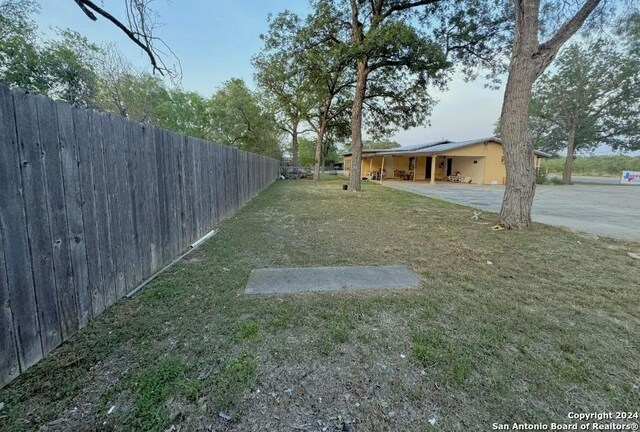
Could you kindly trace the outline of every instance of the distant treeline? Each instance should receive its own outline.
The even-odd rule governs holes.
[[[572,170],[574,175],[600,176],[611,175],[618,175],[624,170],[640,171],[640,156],[635,157],[622,155],[615,155],[611,156],[591,156],[575,157]],[[550,173],[562,173],[565,161],[565,157],[555,157],[557,158],[545,159],[542,163],[542,168],[546,170]]]

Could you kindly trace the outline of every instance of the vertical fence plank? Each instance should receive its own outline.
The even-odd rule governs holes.
[[[0,387],[4,386],[17,377],[20,373],[20,369],[17,349],[15,341],[13,318],[9,295],[9,289],[6,277],[7,273],[7,269],[5,264],[4,245],[2,230],[0,230],[0,345],[3,349],[0,349]]]
[[[80,107],[73,107],[72,112],[78,158],[79,180],[82,199],[82,211],[84,226],[84,235],[86,248],[89,290],[91,296],[92,316],[98,316],[104,309],[104,294],[102,290],[103,284],[100,266],[100,258],[99,251],[97,219],[95,207],[95,184],[93,169],[91,158],[92,147],[89,143],[95,139],[92,134],[88,111]]]
[[[213,177],[211,151],[213,145],[203,140],[202,145],[203,161],[201,167],[202,182],[207,199],[204,209],[206,218],[205,219],[206,228],[203,233],[204,234],[216,224],[214,205],[215,192],[213,188]]]
[[[78,163],[71,106],[63,102],[56,102],[56,109],[58,124],[65,196],[65,204],[68,221],[68,237],[77,305],[79,327],[84,327],[90,318],[92,311],[89,289],[88,272],[82,211],[82,200],[79,180]]]
[[[184,250],[185,246],[186,202],[185,186],[184,147],[182,136],[176,133],[172,133],[176,149],[177,196],[178,220],[178,246],[177,253],[180,253]]]
[[[166,164],[166,155],[168,151],[165,146],[164,131],[161,129],[154,129],[156,160],[158,199],[159,227],[160,228],[162,244],[161,245],[162,262],[168,262],[170,255],[170,225],[169,208],[168,199],[169,201],[168,181],[165,168]]]
[[[129,195],[128,186],[128,178],[126,170],[126,156],[123,151],[124,145],[123,125],[119,117],[111,114],[110,119],[112,138],[112,142],[113,150],[115,183],[114,198],[115,198],[119,240],[118,249],[120,255],[119,262],[119,270],[122,280],[117,286],[119,290],[117,294],[118,298],[126,294],[133,284],[131,272],[131,266],[133,263],[132,251],[130,242],[132,235],[129,234],[131,230],[131,218],[127,211],[127,203]]]
[[[44,163],[46,180],[47,211],[50,227],[52,251],[52,258],[55,274],[56,301],[60,324],[62,341],[74,333],[79,328],[75,289],[68,237],[68,227],[66,211],[66,201],[59,143],[55,103],[49,98],[39,97],[37,101],[38,123],[41,144],[44,155]]]
[[[103,298],[103,303],[105,308],[117,301],[117,294],[115,268],[113,257],[113,248],[111,234],[111,226],[108,193],[108,183],[113,180],[106,176],[107,170],[105,159],[104,138],[109,129],[105,129],[106,115],[92,110],[89,114],[90,118],[91,138],[89,148],[93,173],[94,203],[95,211],[99,259],[102,284],[100,288]]]
[[[195,171],[193,154],[194,152],[193,143],[189,137],[184,136],[180,139],[183,150],[183,161],[182,172],[184,176],[183,199],[183,210],[185,214],[183,220],[183,233],[184,237],[183,244],[183,248],[185,248],[196,239],[196,232],[195,209],[196,209],[195,198],[196,187],[195,180]]]
[[[109,179],[106,185],[109,228],[112,250],[111,256],[114,266],[114,283],[115,293],[110,297],[114,302],[119,298],[126,293],[127,288],[126,283],[126,274],[124,250],[126,246],[123,242],[123,233],[125,220],[121,220],[120,201],[121,199],[120,194],[122,174],[118,168],[118,150],[116,145],[115,122],[113,115],[105,115],[101,117],[101,122],[103,129],[103,139],[105,179]]]
[[[178,235],[179,227],[179,213],[178,182],[177,178],[178,174],[177,167],[177,148],[171,131],[163,130],[163,138],[165,142],[165,169],[164,174],[166,179],[167,189],[167,198],[169,245],[170,256],[176,256],[179,252],[179,239]]]
[[[245,152],[243,156],[244,177],[245,197],[245,204],[250,200],[252,196],[251,183],[251,179],[252,171],[250,165],[250,153]]]
[[[123,255],[124,259],[123,268],[125,282],[123,286],[123,292],[119,293],[119,298],[126,294],[136,286],[136,279],[135,275],[138,264],[138,260],[135,246],[133,213],[127,163],[128,154],[126,146],[130,143],[126,142],[125,129],[125,121],[121,118],[117,116],[111,116],[113,128],[117,175],[118,175],[118,210],[121,223],[121,232]]]
[[[207,208],[208,210],[210,197],[207,191],[207,184],[205,183],[204,172],[204,167],[207,162],[206,158],[205,149],[206,143],[201,140],[196,140],[196,152],[194,156],[194,161],[196,169],[197,189],[197,197],[196,201],[198,206],[198,225],[197,238],[198,238],[205,234],[211,226],[209,222]]]
[[[13,93],[15,110],[17,135],[21,165],[23,195],[26,218],[36,303],[43,351],[45,355],[61,343],[60,326],[58,314],[53,258],[52,242],[48,214],[45,171],[43,164],[43,155],[44,149],[40,140],[37,115],[37,100],[35,96],[22,91],[17,91]]]
[[[215,223],[222,221],[222,212],[220,208],[219,197],[220,182],[219,177],[219,156],[217,152],[218,145],[211,143],[209,146],[210,170],[210,176],[208,181],[210,182],[212,189],[212,210]]]
[[[43,355],[41,342],[32,272],[28,247],[28,240],[22,192],[18,146],[16,134],[15,113],[11,94],[6,87],[0,85],[0,138],[3,146],[0,157],[0,230],[2,230],[9,301],[12,309],[16,340],[21,369],[24,370],[37,362]]]
[[[217,202],[216,204],[217,193],[215,155],[215,145],[211,143],[206,143],[207,162],[205,175],[207,184],[209,188],[210,199],[209,204],[210,226],[212,227],[219,222],[217,211]]]
[[[155,127],[145,124],[143,132],[144,145],[147,150],[146,156],[147,160],[147,172],[145,178],[148,183],[149,191],[148,200],[149,222],[151,223],[149,244],[151,257],[150,261],[151,265],[151,273],[158,271],[161,267],[163,262],[162,241],[162,228],[161,219],[160,196],[159,188],[162,181],[158,176],[157,147],[155,140],[157,136]]]
[[[168,198],[168,205],[170,221],[170,228],[169,226],[171,249],[171,256],[176,256],[179,252],[180,211],[178,169],[178,155],[179,151],[172,132],[166,131],[165,137],[167,150],[166,159],[165,174],[168,180],[168,189],[169,193]]]
[[[224,174],[226,189],[225,194],[226,215],[227,217],[232,213],[235,206],[234,200],[235,194],[233,186],[235,182],[235,176],[232,168],[233,160],[235,160],[235,153],[233,148],[224,146],[226,147],[223,147],[225,155],[223,161],[225,168],[225,176]]]
[[[227,181],[226,172],[226,167],[225,163],[226,155],[226,147],[216,145],[216,154],[217,188],[218,217],[220,221],[224,220],[228,214],[228,201],[226,196],[227,192],[226,179]]]
[[[151,274],[152,262],[151,234],[152,218],[150,203],[150,191],[151,187],[150,183],[151,173],[150,167],[151,163],[149,149],[145,140],[145,126],[140,123],[136,124],[138,145],[137,158],[137,172],[136,181],[138,185],[139,197],[139,225],[141,232],[140,242],[141,272],[142,281]]]
[[[138,136],[137,138],[135,123],[120,118],[123,133],[121,142],[119,147],[124,164],[123,174],[125,175],[126,188],[125,199],[125,218],[128,222],[126,232],[127,250],[126,255],[128,264],[127,268],[128,278],[127,292],[133,289],[142,281],[141,267],[140,246],[140,232],[141,230],[139,216],[139,186],[136,180]]]
[[[140,263],[140,267],[139,271],[140,279],[139,283],[143,281],[146,277],[150,275],[151,267],[150,226],[150,212],[148,206],[149,184],[149,172],[148,168],[149,160],[145,146],[144,135],[144,126],[140,123],[132,123],[135,143],[135,158],[136,206],[136,220]]]

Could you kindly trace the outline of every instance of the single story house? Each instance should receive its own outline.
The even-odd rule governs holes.
[[[372,180],[380,180],[391,179],[435,182],[455,178],[455,173],[459,173],[457,177],[458,181],[477,184],[506,184],[506,171],[501,141],[495,137],[491,137],[457,142],[446,140],[418,145],[383,150],[367,149],[362,152],[361,171],[362,177]],[[344,165],[344,175],[349,176],[351,165],[351,153],[345,153],[343,157]],[[534,155],[534,164],[536,168],[540,167],[541,159],[551,155],[535,150]]]

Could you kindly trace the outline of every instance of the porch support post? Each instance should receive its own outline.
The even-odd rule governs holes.
[[[372,163],[373,157],[371,157],[370,160],[369,175],[371,175],[372,169]]]
[[[383,155],[382,159],[380,175],[379,182],[380,180],[380,185],[382,182],[384,166],[384,161],[385,159]]]
[[[435,153],[432,157],[431,168],[431,173],[430,184],[433,185],[435,184],[436,170],[436,164],[437,156]]]
[[[414,161],[413,178],[414,183],[416,180],[417,175],[418,155],[414,156]]]

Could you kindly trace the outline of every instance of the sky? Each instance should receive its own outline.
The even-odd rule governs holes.
[[[152,4],[158,15],[157,21],[162,25],[156,32],[170,47],[179,59],[182,67],[182,86],[185,90],[196,91],[208,97],[227,80],[236,77],[242,78],[253,88],[253,70],[250,57],[259,52],[262,44],[259,35],[267,31],[269,14],[276,14],[286,9],[304,15],[308,9],[307,0],[157,0]],[[485,88],[484,81],[466,82],[460,77],[454,77],[445,92],[434,91],[433,95],[438,102],[430,118],[430,124],[397,133],[391,138],[403,145],[413,145],[442,139],[463,140],[492,136],[495,123],[499,117],[504,87],[494,90]],[[121,32],[110,23],[99,17],[97,22],[90,21],[72,0],[40,0],[41,8],[40,14],[35,17],[40,30],[46,35],[52,34],[54,28],[68,28],[77,31],[95,43],[113,43],[137,68],[150,70],[148,58]],[[98,3],[117,17],[124,19],[123,0],[110,0]],[[606,149],[599,149],[596,153],[607,153]]]
[[[197,91],[208,97],[226,80],[235,77],[243,78],[249,85],[253,86],[253,69],[250,62],[253,55],[259,52],[262,44],[259,35],[267,31],[269,14],[275,14],[286,9],[303,14],[307,11],[307,2],[303,0],[155,0],[154,7],[158,13],[157,21],[163,25],[156,31],[171,48],[180,60],[183,72],[182,85],[185,90]],[[434,108],[430,121],[431,125],[398,132],[391,138],[403,145],[413,145],[441,139],[461,140],[492,136],[494,125],[499,115],[504,89],[494,90],[485,89],[482,81],[466,83],[460,78],[454,78],[446,92],[434,91],[433,95],[439,102]],[[111,24],[100,18],[95,22],[88,19],[72,0],[41,0],[41,12],[35,19],[41,31],[50,35],[55,27],[68,28],[77,31],[95,43],[114,43],[136,67],[148,69],[148,60],[139,49]],[[123,18],[122,0],[105,1],[103,6],[119,18]]]

